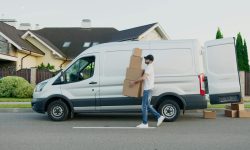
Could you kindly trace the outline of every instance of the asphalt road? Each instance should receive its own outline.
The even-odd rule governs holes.
[[[110,128],[113,127],[134,127],[140,123],[140,115],[96,115],[83,114],[78,116],[71,120],[63,122],[53,122],[49,120],[46,115],[34,113],[0,113],[0,150],[93,150],[97,149],[106,150],[161,150],[170,149],[201,150],[212,150],[210,149],[230,150],[234,149],[241,150],[249,149],[250,137],[250,119],[237,118],[237,119],[228,118],[224,117],[222,112],[217,115],[217,119],[202,119],[202,113],[188,113],[180,117],[180,119],[172,123],[165,123],[160,127],[148,129],[122,128]],[[155,127],[156,123],[154,119],[151,116],[149,124],[150,126]],[[107,128],[75,128],[73,127],[109,127]]]

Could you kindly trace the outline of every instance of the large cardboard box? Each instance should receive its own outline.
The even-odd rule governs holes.
[[[123,95],[131,97],[141,97],[142,95],[142,88],[143,84],[141,83],[135,84],[134,86],[130,86],[130,82],[131,80],[124,79],[126,80],[124,80],[123,89]]]
[[[133,55],[136,56],[141,57],[142,53],[142,49],[138,48],[135,48],[133,51]]]
[[[233,110],[237,110],[240,111],[244,110],[244,103],[232,103],[231,106],[232,111]]]
[[[239,118],[250,118],[250,111],[242,110],[240,111],[239,112]]]
[[[140,57],[132,55],[130,59],[130,63],[129,68],[141,69],[142,67],[142,57]]]
[[[225,115],[226,117],[230,117],[234,118],[238,117],[238,111],[236,110],[226,109],[225,111]]]
[[[142,76],[143,72],[143,70],[142,69],[132,68],[127,68],[126,75],[126,79],[131,80],[136,80]]]
[[[216,111],[208,110],[204,110],[203,113],[203,118],[208,119],[215,119],[216,117]]]

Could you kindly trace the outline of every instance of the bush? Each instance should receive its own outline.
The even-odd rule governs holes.
[[[1,78],[0,81],[0,97],[11,97],[24,98],[28,98],[32,97],[32,93],[33,93],[34,86],[32,85],[27,81],[24,78],[15,76],[6,76],[8,77]]]

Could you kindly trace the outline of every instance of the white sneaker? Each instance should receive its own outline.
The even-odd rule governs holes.
[[[158,119],[157,123],[157,127],[161,125],[165,118],[164,116],[160,116]]]
[[[142,124],[135,126],[138,128],[148,128],[148,124],[146,124],[140,123]]]

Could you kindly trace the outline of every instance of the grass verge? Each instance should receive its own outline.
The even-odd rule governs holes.
[[[31,102],[32,98],[0,98],[0,102]]]
[[[225,105],[227,104],[220,104],[214,105],[208,104],[208,108],[225,108]],[[250,104],[245,104],[245,108],[250,108]]]
[[[31,108],[31,105],[29,104],[0,104],[0,108]]]

